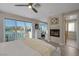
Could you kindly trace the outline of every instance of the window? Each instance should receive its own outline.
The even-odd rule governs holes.
[[[66,19],[69,20],[74,20],[78,17],[77,16],[75,13],[74,15],[70,15],[66,16]]]
[[[32,38],[32,23],[30,22],[25,22],[25,23],[26,35],[27,37]]]
[[[39,25],[41,32],[46,32],[47,30],[47,23],[40,23]]]
[[[17,39],[21,40],[24,39],[25,39],[25,25],[23,21],[16,21],[16,27],[17,35]]]
[[[15,20],[13,20],[7,19],[9,20],[5,19],[4,21],[5,25],[5,37],[6,41],[12,41],[16,39],[16,35],[15,28],[16,24],[15,26]]]
[[[46,39],[47,39],[47,30],[48,26],[47,23],[40,23],[39,26],[40,31],[41,35],[41,38]]]
[[[72,22],[68,23],[68,31],[73,32],[75,31],[75,22]]]
[[[22,40],[26,38],[26,37],[31,38],[32,38],[32,23],[30,22],[17,21],[14,19],[10,19],[6,18],[4,21],[5,31],[5,41],[12,41],[17,39]]]

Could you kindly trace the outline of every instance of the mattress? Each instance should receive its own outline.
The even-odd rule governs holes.
[[[0,57],[1,55],[4,56],[47,56],[54,55],[55,51],[56,53],[56,48],[53,46],[52,46],[49,44],[41,40],[37,39],[27,39],[25,40],[17,40],[9,42],[0,43]]]
[[[0,44],[0,55],[7,56],[40,56],[41,54],[33,49],[29,47],[24,45],[24,43],[20,40],[15,40],[17,41],[3,43]]]

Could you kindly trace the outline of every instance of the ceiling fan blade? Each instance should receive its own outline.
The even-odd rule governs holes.
[[[14,5],[17,6],[30,6],[28,5]]]
[[[34,4],[32,3],[27,4],[32,6]]]
[[[36,13],[39,12],[34,8],[32,6],[32,10]]]

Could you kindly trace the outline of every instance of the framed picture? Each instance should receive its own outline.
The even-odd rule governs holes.
[[[51,24],[59,24],[59,19],[55,17],[51,18]]]
[[[39,29],[39,24],[35,24],[35,29]]]

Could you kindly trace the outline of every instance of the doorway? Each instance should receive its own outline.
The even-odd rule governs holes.
[[[77,43],[76,45],[77,39],[77,30],[76,32],[77,28],[77,15],[67,15],[66,18],[65,22],[66,20],[65,25],[65,44],[69,46],[76,47],[77,47]]]

